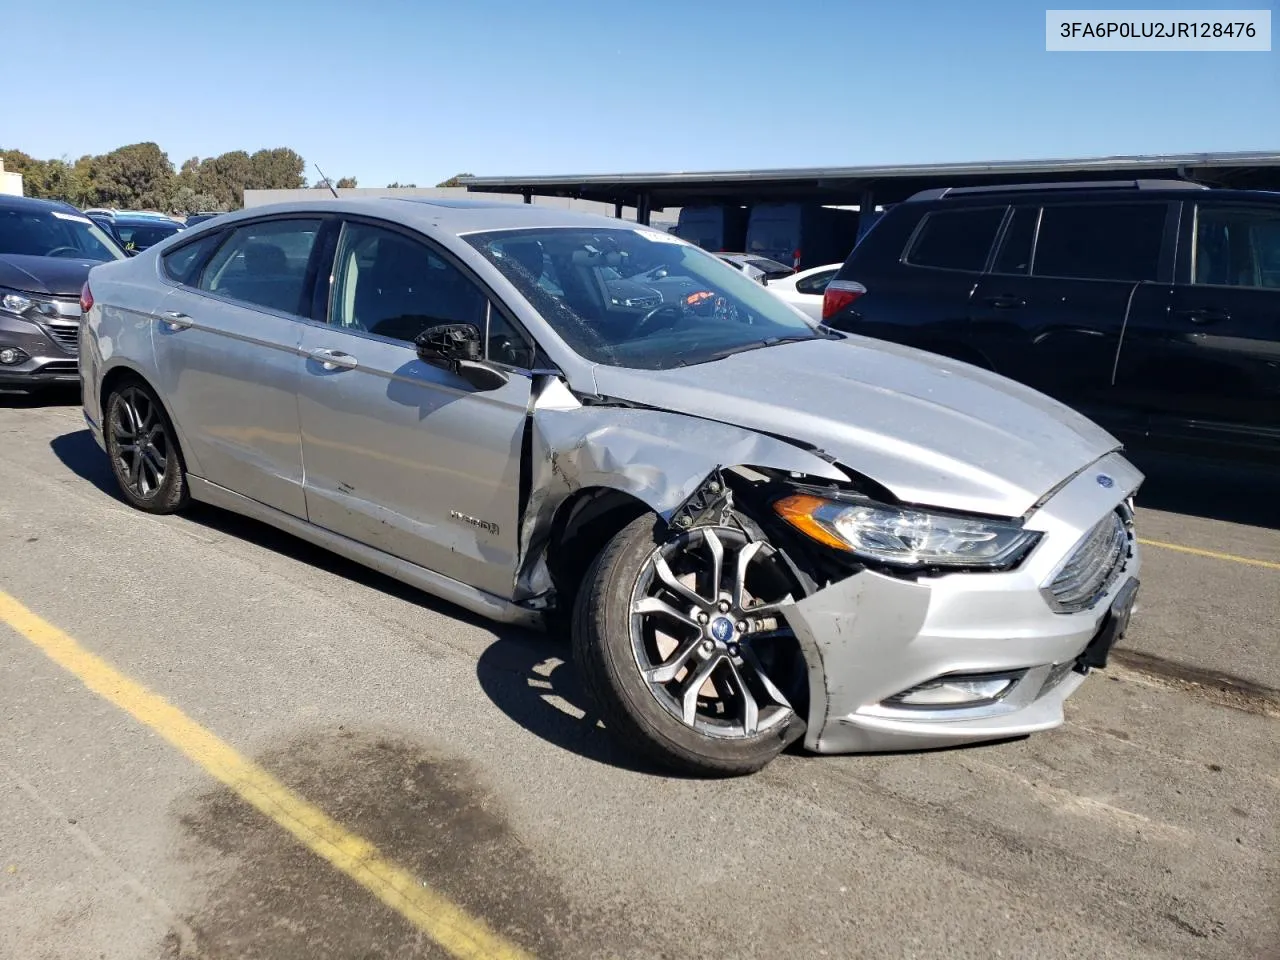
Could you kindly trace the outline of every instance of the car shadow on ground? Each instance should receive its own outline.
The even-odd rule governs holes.
[[[571,659],[568,638],[496,623],[261,522],[197,502],[182,514],[184,519],[227,537],[244,540],[331,574],[485,630],[496,637],[479,658],[476,669],[478,683],[493,703],[514,722],[554,745],[600,763],[639,772],[670,776],[618,747],[598,720],[589,714]],[[61,435],[50,442],[51,449],[64,466],[108,496],[121,501],[108,460],[87,429]]]
[[[1179,457],[1134,446],[1126,451],[1126,455],[1147,477],[1136,498],[1137,507],[1258,527],[1280,529],[1280,499],[1274,494],[1280,469]]]

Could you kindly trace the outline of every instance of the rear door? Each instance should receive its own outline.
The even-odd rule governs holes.
[[[1166,310],[1132,317],[1118,368],[1117,385],[1129,402],[1148,412],[1152,440],[1164,446],[1187,446],[1201,453],[1240,453],[1270,461],[1280,460],[1280,204],[1219,201],[1212,197],[1185,205],[1177,279]]]
[[[1124,433],[1142,429],[1142,414],[1118,404],[1112,384],[1126,316],[1157,309],[1167,295],[1172,273],[1172,229],[1176,222],[1176,204],[1159,201],[1024,203],[1014,205],[989,272],[976,287],[972,301],[970,343],[995,371],[1041,391]]]
[[[319,251],[316,241],[323,220],[313,215],[257,221],[221,232],[218,240],[200,241],[165,255],[178,286],[158,306],[152,332],[161,392],[204,479],[297,517],[306,516],[297,399],[303,315],[308,313]],[[217,250],[202,258],[201,243],[217,244]],[[190,261],[178,256],[190,252]]]

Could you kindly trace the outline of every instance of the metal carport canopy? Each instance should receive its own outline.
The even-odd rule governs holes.
[[[1280,152],[1234,152],[903,165],[690,172],[520,176],[477,176],[461,178],[461,182],[471,191],[575,198],[660,209],[705,203],[813,200],[828,204],[891,203],[902,201],[917,191],[937,187],[1028,182],[1143,179],[1183,179],[1220,187],[1280,190]]]

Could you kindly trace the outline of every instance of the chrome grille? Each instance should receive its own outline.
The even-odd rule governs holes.
[[[1043,592],[1056,611],[1063,613],[1077,612],[1091,608],[1108,591],[1123,568],[1130,549],[1130,534],[1128,525],[1119,511],[1111,513],[1094,527],[1078,544]]]

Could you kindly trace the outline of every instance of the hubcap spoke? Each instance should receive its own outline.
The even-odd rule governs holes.
[[[768,677],[754,651],[745,646],[742,651],[743,659],[767,694],[777,705],[790,708],[791,706],[787,698]],[[735,675],[742,679],[740,671],[735,670]]]
[[[659,554],[655,554],[653,561],[655,571],[662,582],[668,589],[700,608],[705,608],[709,606],[708,601],[700,596],[684,584],[677,578],[664,558]]]
[[[688,725],[693,726],[696,720],[697,700],[701,689],[721,661],[722,655],[716,654],[703,663],[686,683],[682,698],[683,720]]]
[[[741,547],[737,554],[736,570],[733,588],[732,603],[737,610],[743,610],[745,603],[745,581],[749,565],[752,560],[763,546],[762,541],[751,541]]]
[[[152,447],[145,448],[144,456],[157,477],[158,481],[162,479],[166,463],[164,458]]]
[[[711,586],[708,598],[713,603],[719,600],[722,583],[722,576],[724,553],[724,548],[719,538],[713,530],[707,529],[703,535],[705,544],[712,559]]]
[[[668,683],[675,679],[704,640],[699,636],[695,636],[674,652],[671,658],[659,666],[645,672],[645,680],[650,683],[663,684]]]
[[[729,663],[742,703],[742,711],[743,731],[746,736],[752,736],[758,731],[759,711],[758,705],[744,678],[738,665],[730,659]]]
[[[635,603],[632,611],[639,614],[660,614],[671,618],[701,633],[702,627],[692,618],[657,597],[645,597]]]

